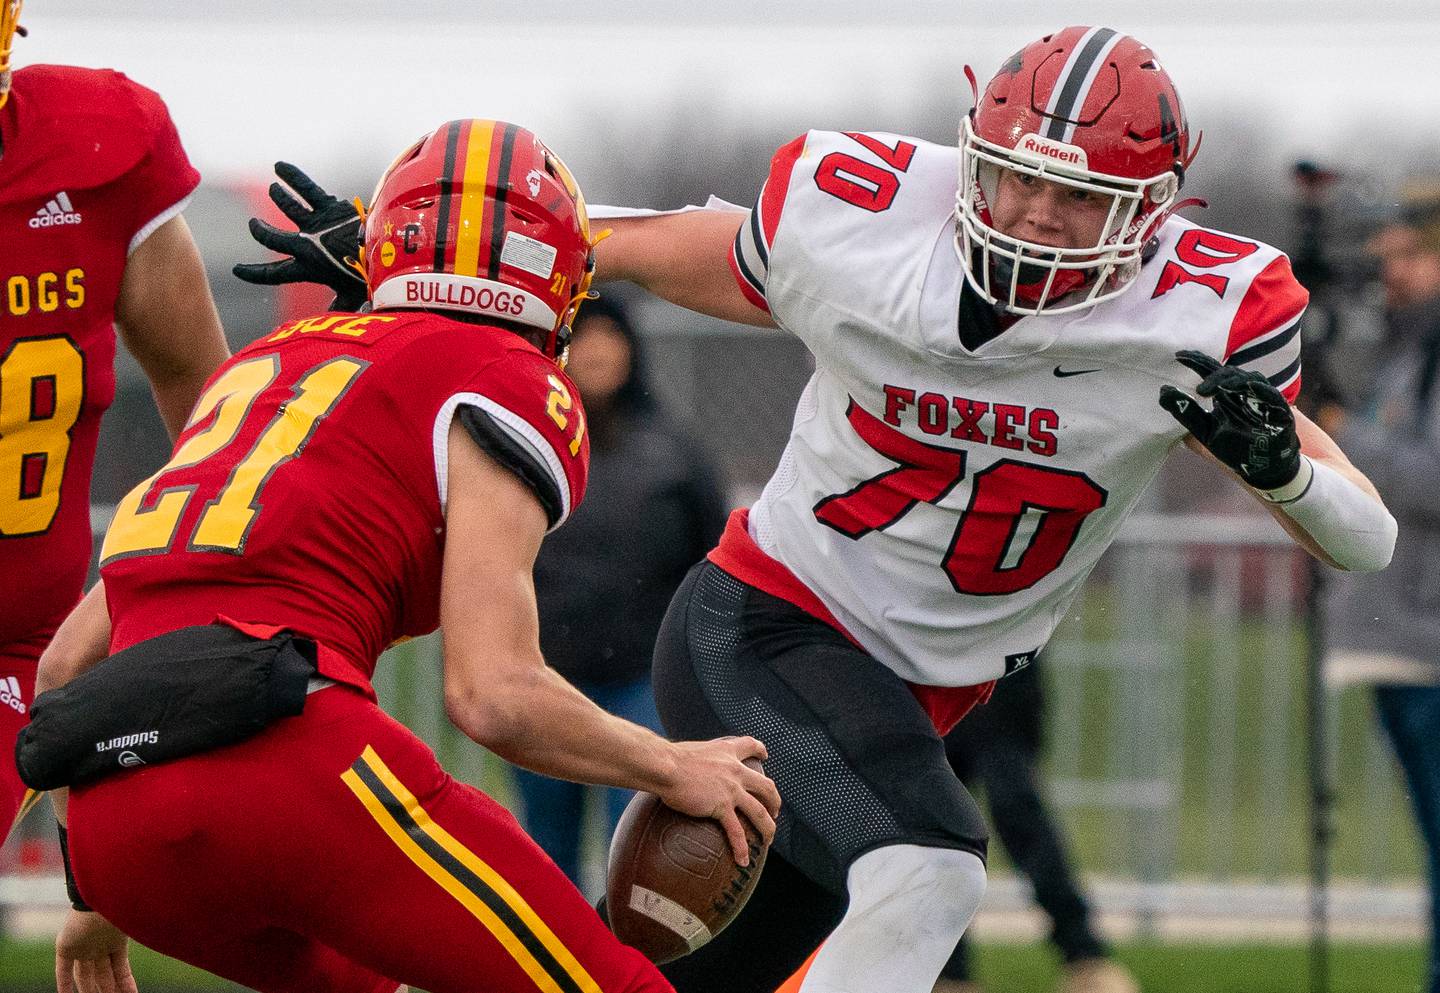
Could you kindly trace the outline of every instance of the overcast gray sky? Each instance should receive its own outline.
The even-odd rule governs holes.
[[[1400,168],[1386,152],[1389,142],[1440,147],[1440,0],[1212,0],[1194,3],[1171,0],[726,0],[718,5],[657,0],[583,4],[573,0],[407,0],[195,2],[191,0],[29,0],[24,17],[33,34],[17,43],[16,63],[51,61],[114,66],[163,93],[197,164],[212,179],[252,177],[283,156],[321,170],[379,170],[398,147],[442,121],[457,116],[498,117],[525,122],[582,169],[585,142],[612,121],[655,120],[658,129],[680,108],[704,108],[717,119],[765,121],[798,133],[821,117],[853,127],[903,131],[918,107],[947,107],[956,118],[969,101],[960,66],[972,62],[983,81],[1018,46],[1064,23],[1107,23],[1150,43],[1177,81],[1194,125],[1232,117],[1264,123],[1259,134],[1246,136],[1258,161],[1283,162],[1298,154],[1355,155],[1378,168]]]

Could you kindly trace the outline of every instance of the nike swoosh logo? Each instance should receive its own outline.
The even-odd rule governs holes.
[[[1053,371],[1054,376],[1058,378],[1064,378],[1074,376],[1087,374],[1102,371],[1098,368],[1073,370],[1063,370],[1057,365]]]

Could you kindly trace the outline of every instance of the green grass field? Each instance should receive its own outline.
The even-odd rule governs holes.
[[[1308,951],[1302,947],[1271,945],[1187,945],[1135,944],[1119,946],[1118,956],[1136,972],[1146,993],[1310,993]],[[1418,946],[1338,945],[1332,950],[1329,993],[1416,993],[1419,989],[1424,955]],[[979,947],[978,965],[987,993],[1046,993],[1053,988],[1060,971],[1045,946],[993,945]],[[42,943],[0,943],[0,993],[42,993],[53,988],[51,947]],[[143,949],[133,953],[133,964],[142,993],[174,993],[205,990],[230,992],[238,988]]]

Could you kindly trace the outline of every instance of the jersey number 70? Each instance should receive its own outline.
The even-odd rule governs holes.
[[[1003,459],[974,474],[970,502],[957,524],[942,565],[956,591],[970,596],[1005,595],[1029,588],[1056,569],[1068,553],[1085,518],[1106,503],[1107,492],[1082,473],[1061,470],[1012,459]],[[965,475],[966,453],[962,450],[926,444],[892,429],[851,400],[846,417],[863,442],[899,465],[866,480],[849,491],[825,497],[812,509],[819,522],[854,540],[895,524],[920,502],[939,503]]]

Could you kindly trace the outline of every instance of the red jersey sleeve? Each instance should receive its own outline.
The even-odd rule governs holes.
[[[126,253],[131,252],[155,230],[180,212],[199,183],[200,175],[188,159],[166,105],[157,93],[116,73],[116,84],[134,104],[143,142],[146,148],[138,163],[116,182],[114,203],[125,215],[126,227],[131,232]]]
[[[577,389],[554,363],[532,349],[508,349],[504,357],[486,367],[444,405],[484,450],[529,485],[545,510],[552,530],[564,522],[583,499],[588,472],[589,442],[584,412]],[[445,501],[446,474],[444,464],[449,418],[443,412],[435,431],[435,448],[442,506]]]
[[[783,146],[773,156],[769,174],[754,207],[738,232],[729,257],[732,272],[744,296],[758,308],[768,313],[769,307],[765,297],[766,278],[768,274],[770,250],[780,221],[795,165],[803,151],[808,137],[808,132]]]
[[[1308,302],[1308,292],[1296,281],[1287,257],[1279,255],[1256,276],[1248,287],[1232,322],[1223,360],[1227,363],[1261,373],[1293,403],[1301,387],[1301,319]]]

